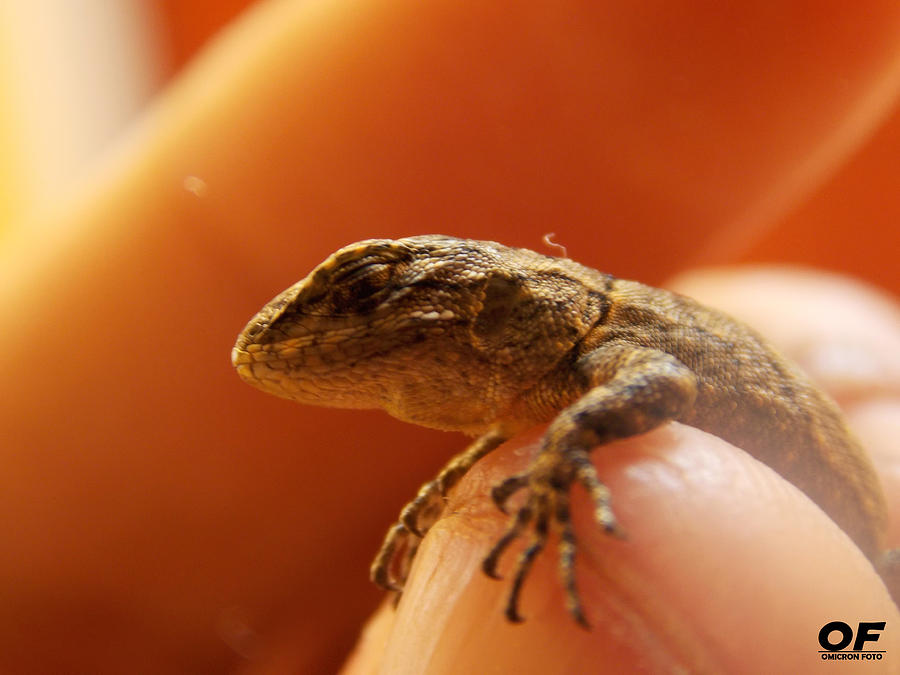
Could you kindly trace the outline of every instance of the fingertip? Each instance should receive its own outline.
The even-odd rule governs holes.
[[[807,652],[795,648],[820,630],[823,616],[884,616],[889,621],[900,619],[875,571],[849,539],[807,498],[765,466],[717,438],[688,427],[671,425],[645,436],[612,444],[595,452],[598,471],[615,496],[621,536],[628,528],[628,540],[612,537],[594,522],[591,501],[579,489],[572,497],[572,515],[580,546],[575,558],[579,611],[573,612],[558,577],[556,553],[552,545],[536,560],[516,606],[509,607],[509,584],[492,582],[482,571],[503,572],[501,564],[485,569],[484,555],[504,533],[507,522],[489,500],[490,486],[524,467],[538,448],[539,430],[501,449],[474,468],[450,495],[450,514],[437,522],[426,538],[414,565],[387,650],[389,662],[444,664],[446,672],[493,669],[508,671],[558,668],[544,648],[549,635],[567,655],[567,668],[597,671],[597,664],[642,663],[659,672],[682,668],[693,672],[734,671],[746,665],[746,641],[770,644],[755,660],[760,669],[803,671]],[[777,644],[770,643],[773,629],[779,633]],[[887,649],[900,648],[886,638]],[[461,654],[460,640],[468,646]]]

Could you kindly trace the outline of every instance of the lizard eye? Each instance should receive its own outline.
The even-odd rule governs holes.
[[[355,269],[334,280],[335,285],[343,286],[349,296],[359,299],[369,297],[385,286],[391,277],[389,265],[382,263],[371,263]]]
[[[304,312],[323,315],[335,314],[339,315],[369,312],[379,305],[395,288],[397,279],[406,268],[414,253],[397,242],[373,240],[348,247],[337,253],[318,267],[304,284],[295,301],[298,307],[302,307]]]
[[[378,304],[389,287],[394,270],[392,265],[379,262],[371,262],[349,269],[339,271],[333,278],[330,285],[330,299],[336,311],[366,311],[372,309]]]

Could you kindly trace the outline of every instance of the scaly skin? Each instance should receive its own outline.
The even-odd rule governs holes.
[[[569,516],[569,487],[579,480],[593,497],[596,519],[609,533],[619,532],[607,493],[587,455],[593,448],[613,440],[643,433],[673,419],[715,434],[766,463],[805,492],[846,531],[883,574],[897,600],[897,555],[882,553],[887,510],[875,471],[833,402],[752,330],[724,314],[677,294],[602,274],[572,261],[487,242],[428,235],[396,240],[366,240],[340,249],[299,282],[276,297],[249,322],[234,347],[232,360],[243,380],[267,392],[307,404],[348,408],[382,408],[397,418],[425,426],[480,436],[407,504],[372,566],[372,578],[382,587],[400,591],[419,541],[440,513],[442,497],[476,461],[517,432],[550,421],[539,454],[527,471],[496,486],[491,495],[501,510],[511,494],[526,488],[528,496],[483,564],[491,576],[507,546],[530,528],[529,544],[519,558],[506,611],[510,620],[519,621],[518,598],[523,583],[552,526],[560,535],[560,562],[569,611],[580,624],[587,625],[574,580],[575,540]]]

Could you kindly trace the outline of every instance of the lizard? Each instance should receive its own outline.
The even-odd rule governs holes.
[[[587,488],[597,524],[612,535],[623,534],[612,509],[610,492],[600,479],[588,455],[597,445],[647,432],[673,420],[713,433],[767,464],[816,502],[853,540],[889,583],[895,603],[900,595],[898,554],[884,550],[887,509],[877,475],[863,448],[849,430],[836,404],[753,330],[729,316],[676,293],[605,274],[571,260],[493,243],[432,234],[398,239],[369,239],[339,249],[301,280],[272,299],[245,327],[232,350],[232,362],[242,380],[266,392],[305,404],[345,408],[380,408],[398,419],[432,428],[464,432],[477,438],[419,490],[390,529],[370,571],[375,584],[400,593],[419,542],[439,516],[445,495],[478,460],[524,429],[549,422],[538,453],[527,470],[495,485],[490,495],[501,512],[514,493],[525,490],[524,503],[511,514],[507,529],[483,560],[483,572],[498,579],[497,562],[514,540],[529,535],[516,563],[504,613],[510,621],[520,622],[519,596],[534,559],[545,547],[550,531],[558,533],[559,566],[568,610],[578,624],[589,626],[575,580],[576,541],[570,517],[569,491],[576,482]]]

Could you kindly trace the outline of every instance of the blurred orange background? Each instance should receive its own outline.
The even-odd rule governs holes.
[[[541,236],[552,231],[573,258],[616,274],[656,283],[689,266],[757,261],[801,263],[845,272],[900,294],[900,105],[900,7],[894,2],[788,2],[765,8],[752,3],[493,2],[340,0],[135,2],[63,22],[64,15],[11,2],[1,17],[3,99],[0,138],[8,149],[0,161],[0,324],[3,328],[0,508],[0,578],[5,579],[0,614],[0,667],[15,672],[134,672],[134,654],[141,654],[146,672],[237,672],[248,657],[288,664],[297,672],[334,672],[380,596],[365,579],[369,558],[400,504],[464,439],[401,425],[379,413],[307,409],[263,396],[238,382],[227,359],[236,333],[259,307],[337,247],[360,238],[434,232],[494,239],[541,250]]]

